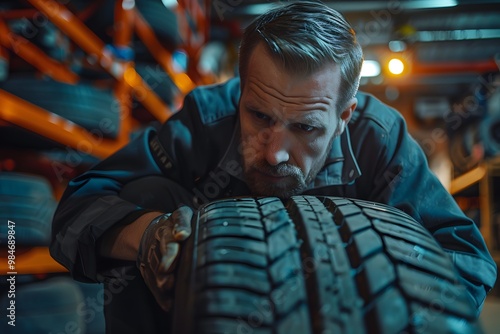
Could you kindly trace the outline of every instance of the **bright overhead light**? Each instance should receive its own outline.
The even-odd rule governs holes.
[[[407,9],[418,9],[439,8],[454,7],[458,5],[457,1],[455,0],[414,0],[412,1],[408,1],[404,2],[404,8]]]
[[[403,62],[400,59],[394,58],[390,60],[388,64],[389,71],[393,74],[398,75],[402,73],[403,73],[405,67]]]
[[[342,13],[363,10],[368,12],[371,11],[384,11],[390,15],[388,11],[395,10],[427,9],[434,8],[439,8],[454,7],[458,5],[458,0],[417,0],[397,1],[393,0],[389,1],[384,1],[366,0],[364,1],[340,1],[329,4],[330,7]],[[260,15],[275,7],[275,3],[270,4],[268,3],[263,3],[259,4],[244,6],[244,12],[249,15]],[[233,0],[231,1],[241,3],[243,0]]]
[[[135,1],[133,0],[124,0],[122,3],[122,8],[125,10],[130,10],[134,8],[135,6]]]
[[[381,68],[379,63],[377,61],[373,60],[364,60],[362,65],[361,72],[361,77],[374,77],[378,76],[381,72]]]
[[[168,8],[176,7],[177,5],[177,0],[162,0],[163,5]]]

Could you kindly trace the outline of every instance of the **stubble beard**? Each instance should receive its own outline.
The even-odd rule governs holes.
[[[268,163],[264,159],[255,157],[256,154],[249,156],[249,154],[243,154],[244,172],[245,180],[253,196],[273,197],[277,197],[281,199],[287,199],[293,196],[298,195],[307,189],[309,185],[315,178],[324,165],[333,145],[333,140],[337,137],[333,135],[325,152],[313,165],[307,177],[299,167],[286,163],[280,163],[279,165],[273,166]],[[276,182],[271,182],[263,175],[268,175],[278,177],[285,177]]]

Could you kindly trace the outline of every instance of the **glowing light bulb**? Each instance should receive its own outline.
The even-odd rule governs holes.
[[[403,73],[405,66],[403,62],[400,59],[394,58],[390,60],[388,64],[389,71],[393,74],[398,75],[402,73]]]

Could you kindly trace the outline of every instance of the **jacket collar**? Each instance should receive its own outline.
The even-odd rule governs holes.
[[[331,185],[343,185],[352,183],[357,178],[361,175],[361,172],[351,146],[350,135],[348,126],[342,135],[334,140],[330,153],[326,161],[324,166],[318,174],[314,181],[310,184],[308,188],[314,188]],[[243,170],[241,136],[240,122],[238,117],[230,143],[223,157],[219,163],[219,168],[225,171],[232,176],[244,181]]]
[[[334,140],[330,153],[323,168],[319,172],[311,186],[313,188],[321,187],[331,185],[341,185],[350,184],[361,175],[361,171],[359,167],[356,159],[353,153],[350,137],[349,127],[346,128],[342,135]]]

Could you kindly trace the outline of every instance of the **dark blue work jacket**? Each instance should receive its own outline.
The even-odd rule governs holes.
[[[197,88],[186,97],[182,109],[171,117],[159,130],[149,128],[125,147],[80,176],[71,181],[60,203],[53,222],[52,256],[68,268],[76,279],[84,281],[97,281],[101,280],[99,264],[102,260],[97,251],[98,239],[112,226],[129,223],[149,209],[121,199],[119,193],[125,184],[145,176],[162,175],[176,182],[193,193],[193,206],[228,196],[251,195],[241,176],[242,171],[238,115],[237,111],[240,92],[239,81],[234,79],[223,84]],[[427,228],[451,257],[479,308],[496,280],[496,267],[475,224],[463,214],[452,197],[429,169],[425,155],[419,146],[408,134],[404,120],[400,114],[370,95],[358,93],[358,106],[345,132],[336,139],[324,166],[304,194],[342,196],[389,204],[403,210]]]

